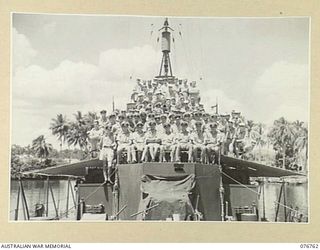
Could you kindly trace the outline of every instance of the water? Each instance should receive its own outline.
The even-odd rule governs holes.
[[[24,180],[23,183],[27,202],[30,212],[30,216],[34,216],[35,204],[38,203],[46,204],[46,180]],[[286,193],[287,206],[298,207],[300,212],[307,216],[308,216],[308,186],[306,182],[302,184],[287,184],[285,189]],[[266,218],[270,221],[274,221],[275,219],[277,205],[274,202],[278,200],[279,192],[281,187],[281,183],[265,183],[265,210]],[[56,202],[59,215],[65,219],[66,204],[67,200],[67,192],[68,182],[65,180],[52,180],[50,182]],[[15,210],[17,202],[17,196],[19,184],[18,181],[12,180],[11,183],[10,212],[10,220],[14,220]],[[49,201],[49,217],[55,217],[56,215],[54,204],[50,194]],[[280,205],[278,221],[283,222],[285,217],[283,208]],[[24,220],[23,210],[20,201],[19,220]],[[262,208],[262,194],[259,201],[259,213],[261,217],[263,213]],[[68,218],[75,220],[75,209],[71,209]],[[69,203],[69,209],[74,206],[70,192]],[[74,182],[72,182],[72,187],[74,187]],[[283,203],[283,198],[280,202]]]
[[[286,184],[285,189],[286,202],[288,207],[292,206],[294,209],[298,206],[298,211],[304,215],[303,221],[306,222],[308,215],[308,183],[298,184],[288,183],[290,184]],[[266,207],[265,211],[266,217],[269,221],[275,221],[277,205],[274,201],[278,201],[280,189],[281,189],[281,183],[265,183],[265,201]],[[283,222],[285,221],[284,209],[283,205],[279,207],[278,221]],[[260,215],[262,215],[262,194],[259,201]],[[283,197],[283,193],[280,202],[282,205],[284,202]],[[289,210],[287,207],[287,214]]]
[[[23,180],[23,185],[27,202],[28,207],[30,212],[30,217],[35,216],[35,204],[40,203],[46,205],[47,180]],[[67,199],[68,181],[64,180],[50,180],[50,183],[58,212],[58,215],[64,218],[66,218]],[[15,180],[11,180],[10,213],[10,220],[14,220],[15,216],[15,211],[17,203],[17,199],[19,186],[19,182]],[[49,204],[48,215],[50,217],[56,217],[56,212],[54,204],[51,193],[49,190],[49,199],[48,206]],[[68,207],[70,210],[68,213],[68,218],[75,219],[75,212],[73,199],[70,190],[69,197],[69,203]],[[19,220],[24,220],[24,214],[21,201],[21,193],[20,195],[19,216]],[[71,187],[73,188],[75,183],[71,180]]]

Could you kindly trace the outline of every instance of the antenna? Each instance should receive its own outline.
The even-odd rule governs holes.
[[[170,58],[170,54],[171,36],[171,32],[168,30],[174,31],[173,29],[169,27],[168,18],[165,18],[164,24],[163,26],[159,31],[163,30],[162,33],[162,40],[161,38],[162,46],[162,52],[163,54],[160,68],[159,77],[168,77],[168,76],[172,77],[172,70]]]
[[[219,108],[218,101],[218,97],[216,97],[216,105],[212,106],[211,105],[211,109],[215,109],[215,113],[218,114],[219,114]]]

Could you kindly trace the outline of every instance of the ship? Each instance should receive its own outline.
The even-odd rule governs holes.
[[[216,161],[211,163],[191,162],[184,160],[180,162],[142,162],[134,163],[122,162],[118,158],[114,163],[112,177],[112,183],[105,182],[103,175],[103,162],[96,158],[83,160],[79,162],[30,171],[24,174],[40,175],[47,177],[47,195],[51,192],[49,179],[57,176],[69,178],[67,198],[74,200],[74,206],[67,209],[64,215],[58,214],[54,217],[48,219],[48,204],[39,205],[37,216],[28,219],[37,220],[63,220],[70,210],[75,210],[75,215],[72,219],[80,221],[115,221],[119,220],[124,221],[223,221],[266,221],[265,214],[260,211],[264,209],[259,207],[259,198],[262,193],[264,197],[264,189],[261,193],[261,184],[266,177],[306,176],[304,173],[265,164],[261,162],[229,156],[219,150]],[[169,25],[167,17],[161,29],[161,42],[162,56],[159,74],[155,76],[154,81],[165,81],[170,84],[178,80],[173,74],[170,58],[171,46],[171,34],[173,30]],[[279,199],[277,210],[289,207]],[[127,104],[127,112],[135,107],[135,103],[131,102]],[[76,180],[75,186],[71,187],[71,179]],[[253,184],[252,178],[259,180]]]

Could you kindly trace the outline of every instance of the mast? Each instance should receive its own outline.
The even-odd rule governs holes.
[[[159,31],[163,30],[162,33],[161,46],[163,55],[162,58],[159,75],[158,77],[172,77],[172,70],[170,58],[170,52],[171,38],[171,34],[170,30],[173,31],[175,31],[173,29],[169,27],[168,18],[166,18],[163,26]]]

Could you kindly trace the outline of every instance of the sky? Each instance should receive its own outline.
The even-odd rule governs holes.
[[[14,13],[12,20],[12,143],[23,145],[31,144],[32,140],[43,133],[49,142],[58,148],[58,142],[49,129],[52,118],[61,113],[71,120],[75,112],[79,110],[85,113],[89,111],[112,110],[112,97],[114,97],[116,108],[124,109],[126,103],[130,101],[130,97],[136,78],[151,79],[158,74],[162,55],[160,42],[156,41],[160,35],[159,30],[165,21],[163,17],[69,15],[28,14]],[[282,116],[291,121],[298,120],[308,122],[309,108],[309,18],[179,18],[169,17],[169,24],[174,30],[172,34],[175,42],[171,45],[171,60],[174,75],[181,79],[196,80],[200,90],[201,100],[208,112],[218,99],[220,112],[240,111],[248,119],[269,124]]]

